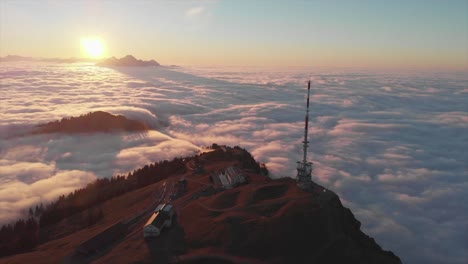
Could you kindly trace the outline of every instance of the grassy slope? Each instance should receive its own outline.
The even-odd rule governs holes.
[[[101,206],[105,217],[95,225],[58,239],[46,243],[38,246],[34,251],[1,258],[0,263],[58,263],[66,257],[72,254],[78,245],[114,224],[130,217],[142,211],[154,201],[155,193],[164,181],[162,181],[128,193],[104,202]],[[100,259],[95,262],[110,263],[105,260],[117,260],[121,263],[132,262],[137,260],[148,261],[149,257],[148,250],[143,240],[142,231],[143,221],[136,226],[125,238],[122,242],[109,249],[107,253]],[[189,181],[188,188],[188,192],[179,200],[182,201],[210,183],[209,182],[209,172],[221,169],[234,163],[229,161],[219,161],[208,164],[205,168],[208,171],[202,175],[188,176],[192,173],[186,173],[184,176],[194,181]],[[70,221],[64,220],[59,223],[60,228],[66,229]],[[173,181],[177,181],[182,175],[176,175],[167,179],[168,184]]]
[[[114,198],[103,203],[102,207],[104,214],[104,218],[98,223],[90,228],[84,229],[62,238],[54,240],[38,246],[35,251],[30,252],[7,257],[0,259],[0,263],[59,263],[65,256],[72,254],[77,246],[113,224],[126,218],[140,211],[144,208],[152,203],[152,194],[162,182],[159,182],[141,189],[130,192],[119,197]],[[67,222],[63,221],[59,224],[66,228]]]

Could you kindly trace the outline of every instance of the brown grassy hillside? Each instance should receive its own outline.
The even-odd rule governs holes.
[[[184,263],[188,264],[203,263],[395,263],[401,263],[398,257],[391,252],[382,250],[378,244],[360,230],[360,223],[349,210],[341,205],[338,195],[316,184],[308,192],[298,188],[295,181],[289,178],[273,180],[261,174],[260,166],[253,160],[248,152],[241,148],[216,147],[211,150],[198,156],[182,160],[188,169],[183,173],[175,174],[158,182],[111,199],[101,204],[104,216],[97,224],[38,246],[33,252],[2,258],[0,263]],[[159,237],[144,240],[142,229],[156,204],[170,201],[170,197],[177,189],[178,180],[182,178],[187,180],[187,189],[171,202],[175,206],[177,217],[172,227],[164,230]],[[124,237],[101,244],[96,252],[85,255],[75,253],[75,249],[82,243],[118,222],[130,223]],[[239,166],[250,182],[230,190],[217,190],[210,180],[210,175],[229,166]],[[54,227],[64,230],[71,227],[72,219],[64,219]],[[194,164],[201,164],[203,171],[192,170]]]

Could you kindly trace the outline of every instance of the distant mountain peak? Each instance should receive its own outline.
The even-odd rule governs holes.
[[[146,61],[137,59],[133,56],[131,55],[127,55],[119,59],[113,56],[113,57],[104,60],[96,64],[96,65],[101,66],[151,66],[160,66],[160,65],[157,61],[153,60]]]

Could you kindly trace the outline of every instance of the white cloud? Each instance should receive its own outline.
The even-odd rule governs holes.
[[[186,16],[189,17],[193,17],[201,14],[205,11],[205,7],[198,6],[200,7],[193,7],[188,9],[185,13]]]
[[[61,195],[70,193],[76,189],[84,186],[88,183],[96,178],[94,174],[87,172],[75,170],[60,171],[55,168],[52,163],[46,170],[47,177],[36,179],[32,182],[26,182],[21,179],[13,179],[1,185],[0,190],[0,219],[0,223],[4,223],[13,219],[23,216],[23,212],[27,212],[29,207],[42,203],[46,204]],[[14,173],[14,165],[2,173]],[[46,163],[38,167],[47,167]],[[6,168],[4,166],[2,170]]]
[[[37,181],[43,179],[50,177],[50,175],[53,175],[55,168],[55,163],[53,162],[50,164],[46,164],[38,162],[20,162],[13,160],[0,160],[0,182],[7,182],[18,179],[23,182],[32,183]]]
[[[245,147],[261,162],[265,162],[274,177],[295,175],[295,161],[301,159],[306,81],[311,73],[247,68],[129,68],[113,70],[78,64],[48,65],[54,69],[14,64],[11,68],[0,66],[0,72],[16,70],[14,75],[5,74],[1,82],[0,127],[0,204],[7,210],[0,222],[19,213],[11,207],[23,208],[42,199],[36,193],[55,181],[59,183],[53,196],[72,189],[95,177],[103,177],[133,169],[157,160],[194,153],[199,147],[218,143]],[[468,143],[466,124],[468,95],[466,85],[468,77],[384,75],[361,73],[321,73],[312,76],[309,158],[314,162],[313,180],[337,192],[362,223],[364,231],[375,238],[384,248],[392,250],[407,263],[461,263],[468,258],[464,246],[468,243],[466,233],[461,232],[468,222],[468,170],[466,166]],[[44,135],[16,137],[31,128],[31,123],[46,122],[68,116],[75,116],[99,109],[128,116],[151,124],[160,132],[80,135]],[[84,181],[66,183],[66,177],[60,173],[77,174]]]
[[[158,132],[154,131],[150,131],[146,137],[143,144],[138,144],[134,147],[129,147],[121,150],[115,157],[114,163],[115,165],[114,174],[124,174],[129,171],[131,171],[143,165],[162,160],[169,160],[175,157],[180,157],[191,156],[200,152],[200,148],[184,140],[174,139]]]
[[[185,12],[185,15],[190,17],[198,15],[204,12],[202,11],[205,11],[205,8],[201,6],[196,6],[198,7],[193,7],[189,9]]]

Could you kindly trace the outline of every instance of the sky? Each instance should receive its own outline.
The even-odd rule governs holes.
[[[154,59],[163,64],[305,67],[385,68],[463,70],[468,69],[468,0],[438,1],[434,0],[390,1],[377,0],[341,1],[185,1],[97,1],[1,0],[0,5],[0,57],[10,54],[39,57],[84,57],[79,40],[88,37],[99,37],[107,47],[104,56],[120,57],[130,54],[142,59]]]

